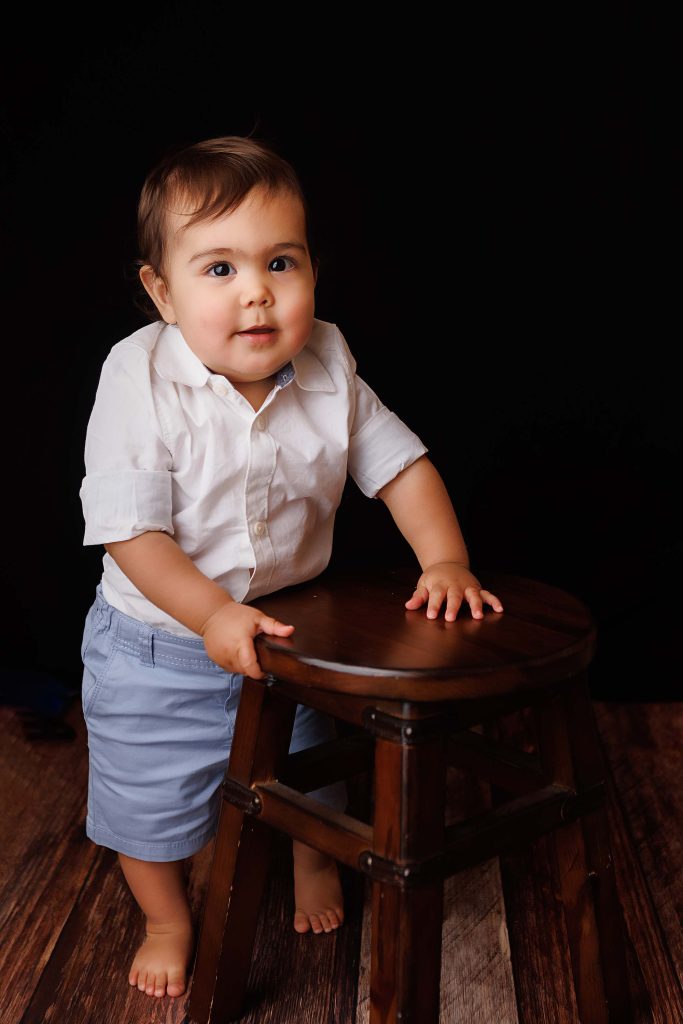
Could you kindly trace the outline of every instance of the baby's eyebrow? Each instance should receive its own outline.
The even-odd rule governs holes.
[[[190,263],[211,257],[230,255],[245,256],[245,252],[241,249],[228,247],[220,247],[194,254],[188,261]],[[305,253],[307,248],[299,243],[291,241],[284,241],[272,245],[263,250],[263,255],[278,249],[293,248]]]

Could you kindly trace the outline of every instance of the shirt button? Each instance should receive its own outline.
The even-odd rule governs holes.
[[[260,432],[266,430],[266,418],[263,416],[258,416],[255,421],[255,425]]]
[[[215,382],[213,385],[214,394],[215,393],[220,396],[225,396],[228,392],[228,388],[226,384],[219,382]]]
[[[256,536],[260,537],[264,535],[266,531],[266,523],[262,521],[257,521],[254,526],[254,532]]]

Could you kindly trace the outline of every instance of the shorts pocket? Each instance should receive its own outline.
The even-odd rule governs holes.
[[[103,628],[103,619],[100,615],[98,621],[92,624],[89,636],[84,637],[82,657],[84,666],[82,686],[82,705],[84,718],[87,720],[92,713],[96,702],[104,684],[115,656],[120,649],[116,642],[112,631]]]
[[[84,625],[83,636],[81,646],[81,660],[85,661],[88,649],[96,632],[101,629],[102,623],[102,614],[101,609],[97,603],[94,603],[88,611]]]

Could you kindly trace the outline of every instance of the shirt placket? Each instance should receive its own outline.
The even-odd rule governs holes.
[[[268,407],[275,396],[271,395],[252,420],[249,438],[249,450],[250,454],[245,486],[245,518],[254,555],[254,569],[249,586],[250,591],[266,592],[275,568],[275,552],[271,541],[268,514],[269,504],[268,500],[270,487],[276,467],[276,445],[269,431],[269,418]]]

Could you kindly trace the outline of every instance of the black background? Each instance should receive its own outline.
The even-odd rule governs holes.
[[[600,646],[593,673],[594,693],[617,699],[680,698],[681,654],[677,636],[680,569],[680,383],[674,368],[680,334],[681,136],[675,30],[626,5],[571,23],[566,12],[547,23],[484,11],[448,31],[427,8],[419,21],[368,23],[368,12],[320,10],[318,22],[291,9],[241,9],[218,3],[175,5],[97,11],[91,24],[60,12],[25,25],[6,40],[3,133],[3,386],[5,667],[13,671],[42,670],[78,687],[83,620],[100,576],[103,548],[82,546],[81,484],[85,433],[102,362],[112,345],[146,322],[133,303],[136,201],[146,173],[167,148],[222,134],[255,134],[287,157],[300,175],[314,213],[322,258],[315,315],[339,325],[357,359],[359,373],[422,438],[452,495],[474,568],[485,587],[489,567],[562,585],[586,600],[598,619]],[[365,499],[351,482],[338,515],[334,563],[373,565],[415,562],[382,504]]]

